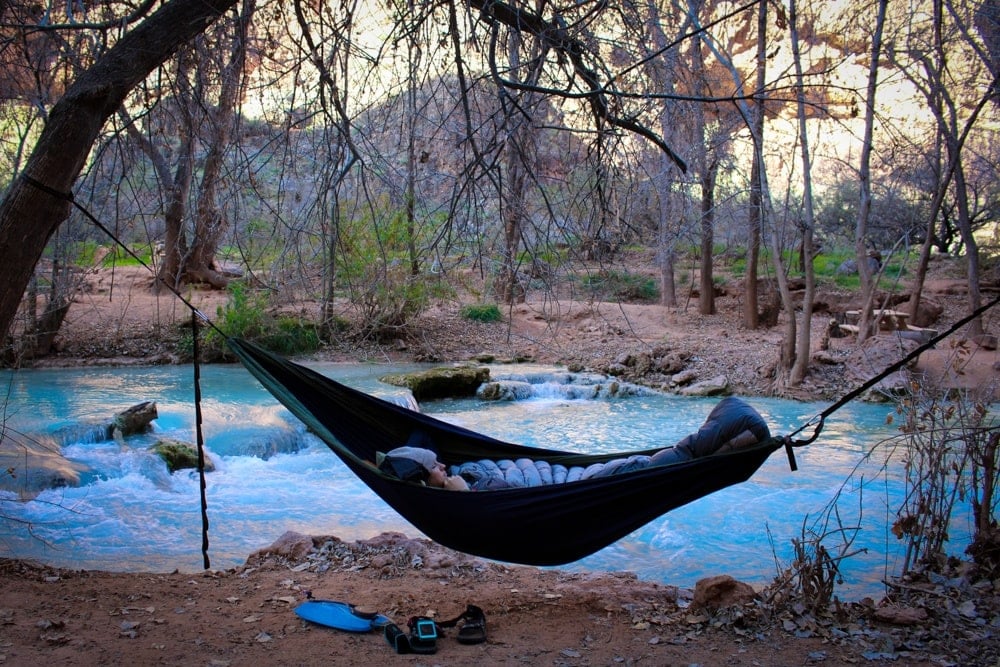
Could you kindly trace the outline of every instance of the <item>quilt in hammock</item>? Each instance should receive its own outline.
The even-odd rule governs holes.
[[[457,492],[406,482],[381,472],[375,465],[377,457],[405,443],[418,431],[433,445],[440,461],[450,466],[478,460],[543,459],[552,465],[583,468],[631,456],[654,456],[660,448],[605,454],[583,454],[508,443],[446,422],[364,393],[240,339],[228,339],[228,345],[254,377],[342,459],[349,469],[408,521],[435,542],[462,552],[501,561],[532,565],[558,565],[578,560],[611,544],[664,513],[726,487],[747,480],[784,441],[776,437],[736,451],[566,483],[471,492]]]

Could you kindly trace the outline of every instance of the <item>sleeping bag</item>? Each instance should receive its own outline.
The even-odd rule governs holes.
[[[619,474],[650,466],[668,465],[678,462],[733,451],[759,443],[770,437],[769,427],[759,413],[742,399],[727,396],[715,406],[700,429],[674,445],[663,449],[651,456],[636,455],[583,467],[577,466],[569,468],[541,460],[537,461],[527,458],[494,461],[486,459],[467,462],[451,467],[450,474],[463,476],[472,490],[484,490],[556,484]]]

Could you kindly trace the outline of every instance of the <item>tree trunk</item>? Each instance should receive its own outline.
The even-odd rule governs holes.
[[[535,104],[536,93],[527,92],[515,103],[510,99],[503,103],[504,122],[507,132],[507,138],[504,145],[505,157],[505,171],[502,190],[501,210],[504,238],[502,262],[496,285],[497,296],[503,303],[511,305],[523,299],[524,295],[517,278],[518,257],[526,211],[526,193],[529,169],[533,169],[536,161],[535,130],[529,115]],[[526,75],[521,74],[521,49],[523,41],[519,31],[510,31],[507,44],[509,60],[512,68],[511,76],[518,77],[527,85],[535,85],[540,72],[533,65]]]
[[[20,177],[15,179],[0,205],[0,257],[4,258],[4,290],[0,290],[0,340],[6,337],[34,268],[52,234],[68,216],[70,207],[68,198],[104,123],[120,106],[129,92],[182,45],[201,32],[237,0],[170,0],[158,10],[123,37],[70,85],[64,96],[55,104]]]
[[[934,3],[933,33],[934,58],[924,58],[921,62],[925,79],[918,82],[918,88],[924,91],[929,109],[934,115],[941,144],[946,148],[948,170],[939,179],[929,215],[926,235],[910,294],[909,311],[912,318],[916,316],[935,234],[937,218],[943,211],[943,224],[949,220],[944,202],[953,180],[958,230],[965,248],[969,294],[968,308],[970,313],[978,309],[981,303],[979,276],[978,248],[971,230],[971,214],[969,209],[968,192],[962,165],[962,149],[971,129],[990,100],[996,99],[996,86],[989,87],[960,128],[958,118],[958,104],[952,96],[946,82],[950,75],[943,31],[946,13],[942,3]],[[977,11],[977,21],[995,21],[996,2],[989,2]],[[991,54],[990,66],[995,67],[995,33],[985,34]],[[970,322],[970,335],[976,335],[983,332],[981,317]],[[979,25],[980,30],[991,26]]]
[[[217,289],[224,289],[230,280],[217,269],[215,258],[228,224],[225,216],[218,204],[218,193],[222,178],[226,155],[236,120],[236,110],[242,96],[249,27],[253,18],[255,4],[254,0],[243,0],[243,7],[231,26],[234,31],[229,59],[220,70],[219,98],[216,107],[208,109],[208,151],[202,167],[202,176],[195,215],[190,254],[183,268],[183,276],[187,281],[206,283]],[[208,59],[205,49],[199,49],[201,63]]]
[[[405,195],[406,239],[410,263],[410,273],[414,276],[419,275],[420,269],[416,245],[416,214],[415,210],[416,198],[416,171],[417,165],[415,139],[417,116],[418,67],[421,51],[417,42],[417,36],[415,31],[408,31],[407,44],[407,57],[408,77],[406,97],[406,119],[405,130],[407,134],[406,141],[407,169]],[[407,0],[407,10],[411,16],[415,13],[414,0]]]
[[[804,263],[806,287],[802,305],[802,320],[793,363],[789,376],[790,385],[795,386],[800,385],[807,375],[811,356],[811,321],[815,289],[815,277],[813,267],[813,230],[815,222],[814,217],[811,174],[811,158],[808,140],[803,72],[797,26],[797,0],[790,0],[789,24],[791,36],[796,82],[796,101],[799,129],[799,139],[803,169],[803,221],[802,254]],[[789,319],[794,320],[796,314],[793,309],[788,311]]]
[[[678,234],[674,229],[678,224],[677,216],[672,215],[674,200],[677,195],[677,183],[673,176],[670,158],[662,154],[658,172],[653,175],[657,207],[657,263],[659,270],[660,304],[668,308],[675,308],[677,304],[675,276],[675,246]],[[646,30],[652,51],[661,55],[647,60],[647,66],[657,87],[667,93],[674,92],[676,88],[675,73],[680,51],[667,48],[674,38],[667,36],[663,26],[675,23],[657,3],[651,1],[646,3]],[[672,145],[679,128],[676,121],[677,105],[673,101],[663,100],[659,107],[659,130],[665,141]]]
[[[327,208],[329,212],[328,228],[324,229],[322,237],[323,241],[324,264],[323,279],[323,299],[321,307],[321,330],[325,339],[334,341],[337,334],[336,290],[337,286],[337,251],[340,244],[341,217],[340,200],[340,185],[341,180],[338,176],[332,187],[323,188],[331,200]],[[324,175],[324,181],[328,181],[328,176]]]
[[[862,343],[868,337],[871,312],[871,305],[875,287],[868,260],[867,247],[868,224],[871,210],[871,172],[870,168],[879,58],[881,53],[881,42],[887,4],[888,0],[880,0],[872,42],[865,103],[864,130],[859,168],[859,204],[855,230],[855,257],[860,278],[862,307],[857,338],[858,343]]]
[[[47,301],[45,309],[35,322],[30,331],[26,332],[18,354],[21,358],[30,359],[47,355],[51,350],[55,339],[68,312],[72,302],[67,299],[60,299],[55,301]]]
[[[935,58],[924,60],[925,71],[932,84],[929,102],[943,136],[954,188],[955,203],[957,210],[957,225],[965,248],[968,288],[968,310],[970,314],[976,311],[981,305],[979,274],[978,247],[971,229],[971,215],[969,207],[968,190],[964,174],[962,151],[965,134],[960,126],[958,119],[958,104],[948,90],[946,80],[948,73],[947,50],[944,43],[943,29],[946,13],[941,3],[934,3],[934,46]],[[977,317],[970,322],[969,335],[980,335],[984,331],[981,318]],[[990,96],[986,94],[965,125],[969,128]]]
[[[709,164],[703,166],[701,182],[701,250],[700,273],[699,312],[704,315],[710,315],[715,313],[713,270],[714,234],[714,200],[716,177],[718,170],[718,164],[717,160],[711,160]]]
[[[965,248],[968,295],[967,309],[970,314],[979,309],[982,305],[978,251],[978,245],[972,232],[967,188],[960,154],[957,148],[951,159],[956,166],[954,171],[955,193],[958,211],[958,226]],[[984,331],[981,315],[970,320],[968,332],[969,336],[981,336]]]
[[[661,244],[661,253],[659,258],[660,274],[661,305],[669,308],[673,308],[677,306],[675,278],[675,255],[671,246],[667,247],[668,244]]]
[[[142,132],[125,108],[118,111],[130,140],[145,154],[157,175],[161,188],[164,192],[164,236],[162,242],[163,252],[152,288],[153,293],[159,293],[164,286],[170,289],[179,289],[182,267],[189,252],[184,226],[187,204],[193,180],[195,143],[190,105],[184,103],[189,73],[187,64],[191,60],[185,53],[175,59],[177,70],[176,82],[183,92],[177,96],[180,101],[178,110],[181,120],[178,124],[178,148],[176,152],[176,164],[171,174],[169,149],[164,149]]]
[[[699,313],[703,315],[715,314],[713,270],[715,189],[719,165],[707,136],[704,105],[698,103],[693,111],[694,134],[700,145],[699,156],[696,161],[701,198],[700,232],[701,242],[699,281]],[[693,74],[699,94],[707,98],[712,95],[705,80],[705,70],[702,35],[692,41]]]
[[[753,330],[758,328],[760,324],[758,293],[758,266],[760,247],[760,236],[763,217],[763,182],[764,176],[760,156],[763,151],[763,138],[765,114],[763,92],[766,81],[766,53],[767,3],[763,2],[758,6],[756,69],[756,83],[751,132],[754,144],[754,158],[751,170],[747,250],[745,279],[744,322],[747,328]]]
[[[520,245],[521,229],[524,213],[526,168],[521,159],[519,147],[523,138],[520,130],[514,132],[507,146],[506,175],[504,182],[501,216],[503,222],[504,244],[500,270],[497,278],[496,293],[498,299],[509,306],[513,304],[519,299],[519,291],[517,287],[517,257]]]
[[[164,212],[164,224],[165,232],[163,244],[164,253],[157,275],[158,280],[153,285],[154,292],[159,292],[161,287],[165,285],[176,290],[181,284],[181,271],[189,251],[184,230],[184,222],[187,198],[190,192],[193,174],[193,141],[189,135],[182,138],[181,147],[176,170],[166,194],[166,204]]]
[[[760,327],[760,321],[758,281],[758,266],[760,259],[761,233],[761,195],[759,182],[760,176],[758,160],[754,159],[751,171],[751,180],[748,204],[748,221],[744,284],[744,325],[752,331]]]

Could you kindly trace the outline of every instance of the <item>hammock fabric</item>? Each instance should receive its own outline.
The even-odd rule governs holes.
[[[585,466],[635,454],[654,454],[658,449],[590,455],[518,445],[495,439],[355,390],[246,341],[229,338],[228,345],[261,384],[333,450],[354,473],[394,509],[433,541],[456,550],[496,560],[531,565],[558,565],[578,560],[611,544],[660,515],[723,488],[746,481],[784,441],[776,437],[740,451],[564,484],[470,492],[452,491],[405,482],[380,472],[375,466],[376,455],[405,444],[416,431],[428,435],[441,462],[450,465],[478,459],[543,459],[553,464]]]

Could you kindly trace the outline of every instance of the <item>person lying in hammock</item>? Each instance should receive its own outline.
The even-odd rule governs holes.
[[[465,479],[458,475],[448,475],[446,464],[438,462],[436,453],[429,449],[412,446],[404,446],[392,450],[386,454],[379,467],[382,471],[404,480],[422,483],[430,486],[452,490],[471,490]]]
[[[692,459],[730,452],[755,445],[770,438],[769,428],[759,413],[747,403],[736,397],[726,397],[715,406],[698,432],[689,435],[671,447],[667,447],[650,456],[634,455],[584,467],[580,466],[567,467],[540,460],[526,459],[493,461],[489,460],[471,461],[452,467],[451,476],[432,450],[423,447],[409,446],[397,448],[387,453],[380,466],[383,471],[405,480],[425,483],[429,486],[458,490],[486,490],[556,484],[614,475],[652,466],[668,465]]]

